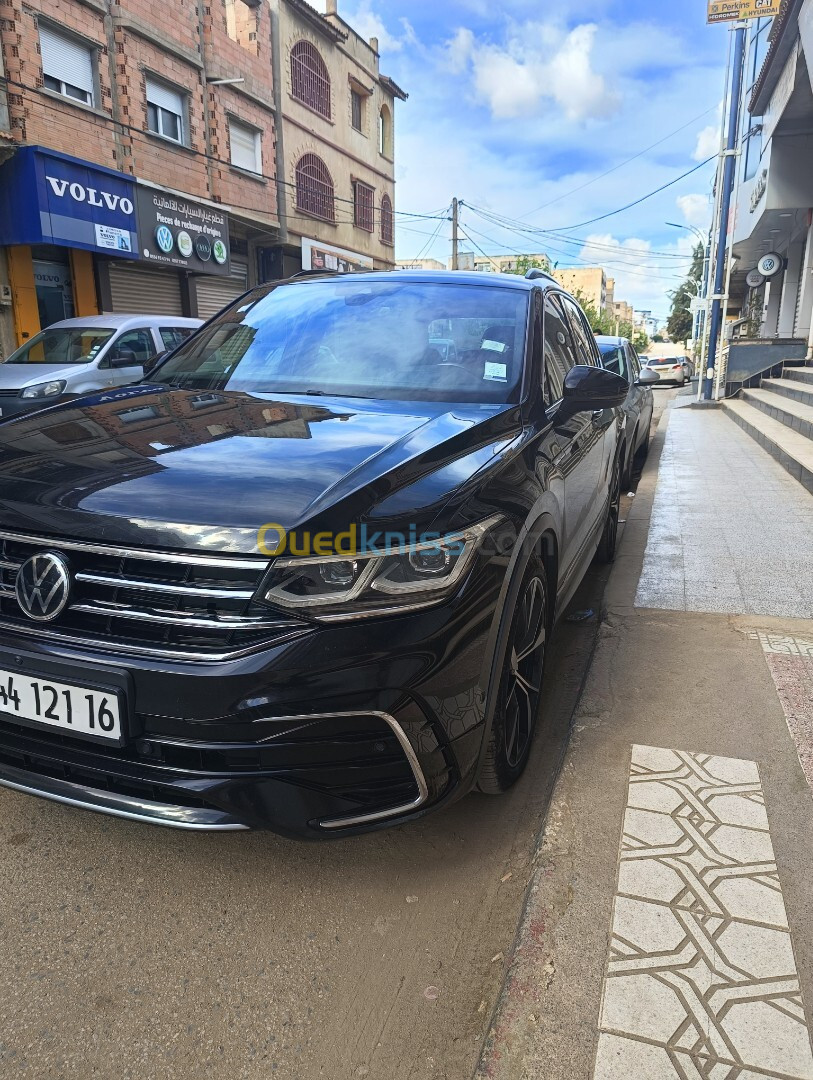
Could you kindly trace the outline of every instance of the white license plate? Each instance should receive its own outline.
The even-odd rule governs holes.
[[[34,677],[0,669],[0,713],[17,719],[31,721],[57,728],[64,732],[122,742],[122,731],[118,695],[114,692],[107,692],[55,681],[47,677]]]

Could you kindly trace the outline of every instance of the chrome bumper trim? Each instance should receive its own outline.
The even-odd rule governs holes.
[[[92,790],[65,781],[30,773],[7,766],[0,766],[0,785],[25,794],[38,796],[54,802],[146,824],[157,825],[190,831],[246,831],[248,826],[228,819],[227,814],[212,810],[201,810],[139,800],[133,797]]]

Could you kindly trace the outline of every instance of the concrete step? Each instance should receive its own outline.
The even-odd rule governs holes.
[[[727,415],[750,435],[793,476],[802,483],[809,492],[813,493],[813,441],[763,412],[752,403],[739,399],[729,399],[722,404]]]
[[[796,367],[786,366],[784,369],[784,377],[793,381],[802,382],[809,384],[813,384],[813,367],[806,367],[802,366]]]
[[[813,405],[813,385],[808,383],[789,378],[782,378],[778,379],[763,379],[761,388],[808,405]]]
[[[813,405],[783,396],[765,384],[762,389],[745,389],[741,392],[740,399],[749,402],[769,417],[785,425],[808,439],[813,440]],[[768,380],[779,384],[778,380]]]

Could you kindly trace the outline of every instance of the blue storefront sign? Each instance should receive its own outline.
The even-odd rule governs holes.
[[[51,244],[134,259],[139,257],[137,230],[135,183],[131,177],[63,154],[39,147],[22,147],[0,169],[0,245],[28,245]]]

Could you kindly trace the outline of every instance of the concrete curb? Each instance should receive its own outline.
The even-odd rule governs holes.
[[[532,862],[534,869],[527,891],[505,978],[472,1080],[522,1080],[526,1047],[535,1039],[535,1024],[545,1007],[545,997],[556,970],[547,944],[549,932],[569,903],[561,884],[569,875],[561,872],[570,857],[567,851],[557,849],[556,838],[561,829],[561,806],[556,801],[556,791],[567,756],[567,748],[557,772],[553,796],[540,826]],[[660,462],[672,410],[666,409],[661,417],[620,542],[620,550],[607,585],[601,616],[570,723],[578,714],[604,624],[611,618],[633,609],[637,583],[643,563]]]

